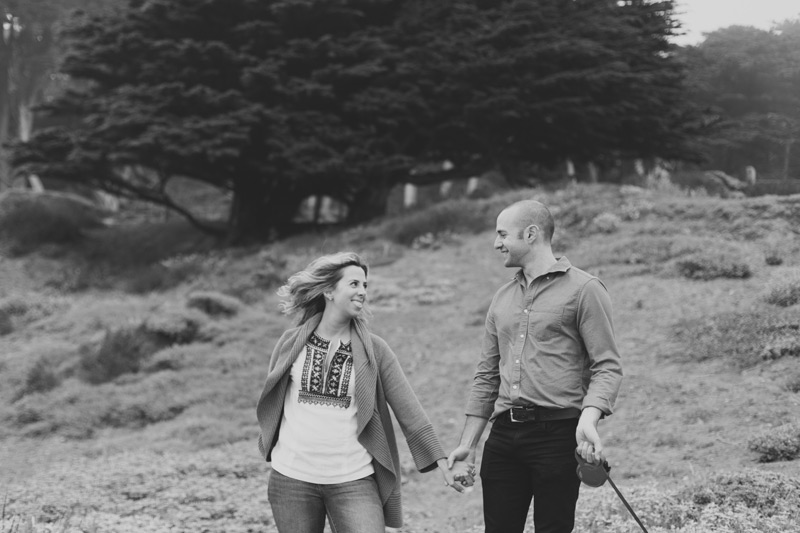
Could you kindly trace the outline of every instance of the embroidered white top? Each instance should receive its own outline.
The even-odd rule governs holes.
[[[325,484],[343,483],[365,477],[373,473],[372,457],[357,438],[357,406],[351,391],[355,390],[352,353],[350,344],[340,344],[326,366],[326,361],[330,342],[314,333],[308,338],[304,353],[292,364],[288,388],[284,400],[284,407],[278,440],[272,452],[272,468],[286,476],[310,483]]]

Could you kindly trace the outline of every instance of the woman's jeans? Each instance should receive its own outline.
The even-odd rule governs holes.
[[[279,533],[323,533],[326,515],[333,533],[385,533],[385,528],[383,511],[376,482],[374,476],[339,484],[317,484],[300,481],[283,475],[273,469],[269,479],[268,496]]]
[[[485,529],[486,533],[523,533],[531,501],[533,498],[535,533],[568,533],[573,530],[575,509],[579,491],[580,481],[576,473],[577,462],[575,458],[577,419],[515,423],[502,416],[495,421],[485,444],[480,473],[483,491]]]

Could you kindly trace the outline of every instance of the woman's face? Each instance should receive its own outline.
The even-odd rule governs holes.
[[[357,266],[352,265],[345,267],[342,271],[342,276],[335,288],[330,294],[331,298],[326,305],[352,318],[360,314],[363,309],[366,302],[367,290],[367,284],[366,275],[363,269]]]

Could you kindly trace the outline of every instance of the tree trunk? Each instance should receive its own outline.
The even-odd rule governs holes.
[[[783,167],[782,176],[784,180],[789,179],[789,174],[791,155],[791,151],[794,140],[790,139],[785,142],[784,153],[784,163]]]
[[[599,171],[597,165],[593,162],[588,162],[587,167],[589,178],[589,183],[595,184],[599,182]]]
[[[6,37],[5,33],[0,32],[0,192],[10,186],[11,182],[8,150],[3,146],[9,139],[10,116],[11,108],[10,79],[13,58],[14,36],[13,28]]]
[[[241,244],[249,242],[265,242],[276,238],[287,233],[293,224],[293,219],[303,199],[297,194],[286,190],[282,191],[269,188],[263,180],[254,177],[241,179],[234,182],[234,191],[233,200],[228,220],[227,240],[233,244]]]
[[[385,215],[388,207],[388,200],[391,190],[386,180],[377,180],[371,181],[368,186],[363,188],[356,193],[350,202],[347,202],[348,209],[347,220],[348,223],[359,223],[368,221]]]

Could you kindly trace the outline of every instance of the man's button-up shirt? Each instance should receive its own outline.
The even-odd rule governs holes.
[[[495,294],[487,315],[481,356],[465,414],[493,419],[513,406],[534,405],[549,408],[584,407],[593,406],[610,415],[623,377],[620,360],[614,336],[611,302],[606,288],[598,278],[572,266],[563,256],[549,271],[537,278],[527,287],[521,271]]]

